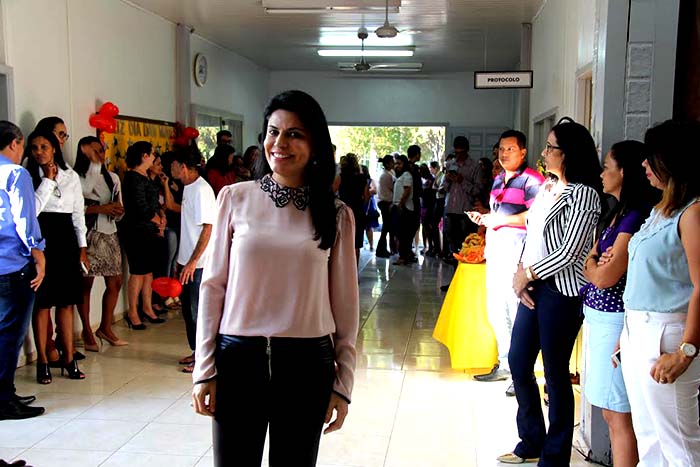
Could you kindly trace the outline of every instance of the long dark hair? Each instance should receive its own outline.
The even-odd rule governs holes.
[[[216,148],[212,157],[206,162],[206,171],[215,170],[224,175],[233,170],[234,168],[233,164],[229,164],[228,160],[228,156],[236,152],[233,146],[226,144],[219,144]]]
[[[82,145],[90,145],[94,143],[102,144],[98,138],[94,136],[87,136],[80,139],[78,143],[76,157],[73,169],[80,177],[85,178],[90,165],[90,161],[86,154],[82,150]],[[112,191],[114,187],[114,183],[107,169],[104,164],[101,164],[101,173],[110,191]]]
[[[409,170],[409,163],[408,158],[404,155],[398,155],[394,157],[395,161],[399,159],[402,163],[402,169],[400,172],[396,169],[396,165],[394,168],[396,175],[397,178],[401,176],[404,173]]]
[[[312,221],[315,231],[314,240],[320,240],[319,248],[323,250],[331,248],[335,242],[337,230],[336,225],[336,213],[335,198],[332,187],[335,176],[335,161],[333,155],[333,149],[326,119],[321,107],[313,97],[301,91],[291,90],[279,94],[272,98],[264,112],[263,134],[267,135],[267,128],[270,116],[277,110],[285,110],[294,113],[301,121],[308,133],[311,146],[311,156],[304,170],[304,179],[309,188],[309,205]],[[256,160],[255,177],[259,179],[272,172],[266,157],[262,156]]]
[[[700,160],[687,145],[700,131],[700,122],[690,121],[668,120],[647,130],[645,140],[650,152],[647,160],[651,169],[658,179],[667,186],[663,189],[663,196],[657,207],[666,217],[672,216],[678,210],[700,195],[700,184],[695,178],[700,170]]]
[[[254,162],[252,159],[252,157],[255,151],[259,149],[258,146],[252,145],[247,148],[246,149],[243,155],[243,159],[245,167],[251,170],[253,169]]]
[[[563,174],[568,182],[584,184],[596,190],[602,201],[602,182],[600,177],[602,170],[595,143],[590,133],[586,128],[569,117],[562,117],[552,130],[557,140],[557,144],[564,154],[563,163]]]
[[[35,130],[39,130],[44,131],[53,132],[57,124],[65,124],[64,120],[59,117],[55,116],[50,116],[41,119],[36,125]]]
[[[613,144],[610,150],[610,155],[615,161],[619,169],[623,170],[622,185],[619,200],[602,219],[600,228],[604,229],[613,224],[613,219],[617,224],[623,216],[635,209],[649,210],[653,204],[659,200],[658,191],[653,188],[646,177],[642,162],[649,157],[650,153],[646,145],[642,142],[631,140],[626,140]]]
[[[39,172],[39,166],[31,153],[31,144],[34,139],[41,137],[46,139],[52,146],[55,152],[54,157],[54,163],[63,170],[68,170],[68,167],[63,157],[59,142],[53,131],[41,130],[39,129],[32,132],[27,139],[27,145],[29,157],[27,159],[27,169],[32,178],[35,189],[41,184],[41,176]]]

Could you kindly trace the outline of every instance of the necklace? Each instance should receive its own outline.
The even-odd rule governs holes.
[[[308,205],[309,201],[309,190],[308,186],[296,188],[286,187],[279,184],[274,180],[270,174],[266,174],[260,181],[260,187],[264,192],[268,193],[270,198],[274,201],[276,207],[281,208],[285,207],[291,201],[298,210],[304,211]]]

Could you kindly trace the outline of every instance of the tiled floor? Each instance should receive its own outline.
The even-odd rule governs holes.
[[[518,438],[515,423],[516,400],[504,396],[507,382],[479,383],[462,373],[451,370],[448,350],[432,339],[432,330],[439,313],[443,295],[438,287],[452,270],[437,261],[423,261],[410,267],[396,266],[363,250],[360,286],[361,302],[361,328],[358,343],[359,356],[353,400],[344,430],[322,438],[318,465],[370,467],[443,467],[496,466],[495,456],[513,448]],[[90,353],[80,367],[88,376],[85,381],[70,381],[55,371],[53,384],[41,387],[34,382],[34,365],[18,369],[18,393],[37,395],[39,403],[47,408],[46,415],[30,420],[0,422],[0,459],[25,459],[35,467],[146,466],[212,466],[210,426],[207,418],[195,415],[190,406],[190,376],[180,373],[176,360],[187,353],[183,322],[174,315],[164,325],[151,325],[146,332],[131,332],[119,324],[119,335],[131,342],[126,348],[106,348],[99,354]],[[574,451],[572,466],[589,465]]]

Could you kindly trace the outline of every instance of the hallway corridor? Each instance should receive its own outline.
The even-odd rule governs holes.
[[[508,382],[479,383],[462,373],[451,370],[448,350],[432,338],[432,331],[439,313],[443,294],[438,290],[444,276],[452,272],[439,261],[427,259],[412,267],[396,266],[363,250],[360,284],[361,326],[358,342],[358,366],[352,404],[343,430],[322,438],[318,466],[397,467],[461,467],[498,465],[494,457],[513,448],[518,438],[515,423],[516,400],[503,396]],[[0,460],[23,459],[35,467],[145,466],[190,467],[212,467],[210,424],[207,418],[195,415],[190,406],[191,376],[180,373],[176,361],[187,353],[183,321],[173,313],[164,325],[149,325],[147,332],[129,332],[121,321],[117,327],[118,334],[131,343],[126,347],[105,347],[99,354],[89,353],[80,368],[88,375],[85,381],[69,380],[53,369],[53,384],[41,387],[34,382],[35,365],[19,368],[17,375],[18,394],[37,394],[37,404],[46,406],[46,414],[35,419],[0,422]],[[572,466],[590,466],[574,451]]]

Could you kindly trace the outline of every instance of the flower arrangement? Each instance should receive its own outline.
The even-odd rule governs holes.
[[[484,255],[485,241],[485,237],[477,233],[473,233],[468,235],[462,244],[462,248],[459,253],[454,253],[453,256],[459,261],[464,263],[477,264],[485,261]]]

